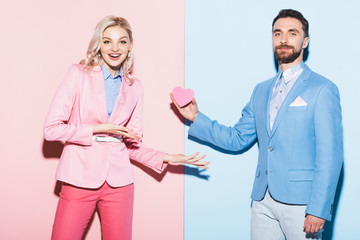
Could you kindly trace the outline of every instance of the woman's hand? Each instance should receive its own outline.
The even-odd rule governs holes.
[[[103,133],[107,133],[121,136],[133,139],[139,140],[140,138],[132,129],[128,129],[127,127],[122,126],[112,123],[101,123],[103,124],[98,124],[93,126],[93,134]]]
[[[164,162],[168,162],[169,164],[176,165],[181,165],[188,164],[193,165],[199,167],[199,168],[208,169],[209,167],[205,166],[210,164],[210,162],[205,162],[199,161],[202,159],[206,157],[206,155],[200,156],[197,155],[200,153],[196,153],[188,156],[181,154],[166,154],[164,160]]]

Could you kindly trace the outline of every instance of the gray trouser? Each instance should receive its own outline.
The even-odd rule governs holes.
[[[253,200],[251,214],[251,240],[299,240],[312,239],[321,240],[321,232],[313,234],[307,234],[303,231],[303,227],[305,219],[305,213],[306,205],[291,205],[278,202],[272,198],[267,190],[264,200],[258,201]]]

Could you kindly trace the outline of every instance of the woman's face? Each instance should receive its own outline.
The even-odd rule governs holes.
[[[122,64],[126,58],[128,53],[131,49],[132,45],[127,31],[119,26],[114,26],[104,29],[103,36],[101,45],[100,50],[105,66],[115,76],[119,71]]]

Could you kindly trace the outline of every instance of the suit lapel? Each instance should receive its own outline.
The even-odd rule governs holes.
[[[98,105],[98,110],[96,110],[100,112],[100,118],[102,122],[107,122],[108,119],[107,114],[107,108],[105,92],[104,80],[102,74],[101,67],[99,66],[95,66],[97,67],[94,67],[91,73],[91,77],[93,78],[93,85],[94,83],[93,90],[95,92],[94,96]]]
[[[128,88],[129,86],[127,81],[124,75],[123,74],[122,79],[123,79],[121,85],[119,94],[113,109],[112,113],[109,118],[109,122],[114,122],[115,119],[117,114],[115,113],[121,112],[122,105],[123,106],[124,106],[126,99],[127,94],[129,89]]]
[[[269,87],[270,90],[267,91],[267,97],[265,99],[267,100],[266,107],[266,112],[265,110],[266,116],[265,114],[266,122],[266,127],[269,138],[271,136],[270,121],[270,104],[272,93],[272,89],[273,89],[277,79],[279,75],[280,74],[275,74],[277,75],[273,78]]]
[[[284,100],[279,110],[274,122],[270,137],[272,137],[286,113],[290,105],[300,93],[302,90],[306,85],[306,83],[310,76],[311,72],[311,71],[306,65],[304,69],[304,70],[294,84]],[[269,120],[269,115],[267,115],[268,117],[268,122]],[[270,104],[270,99],[269,101],[269,106]],[[271,88],[270,93],[272,90]],[[268,126],[270,129],[269,125]]]

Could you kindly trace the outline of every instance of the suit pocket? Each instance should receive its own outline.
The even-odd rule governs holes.
[[[288,177],[290,182],[305,182],[312,181],[313,179],[313,175],[314,171],[312,170],[291,170],[287,173],[289,174]]]
[[[290,106],[288,109],[288,111],[306,111],[308,107],[309,106]]]

